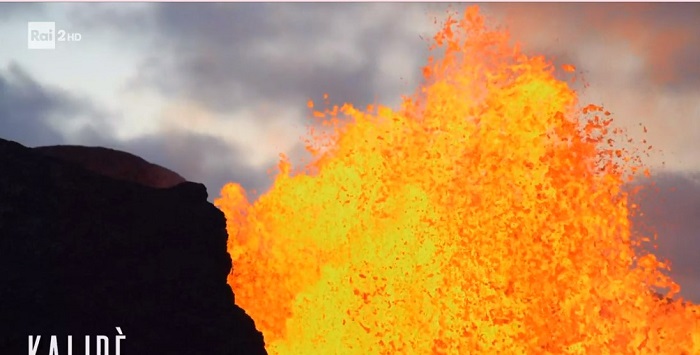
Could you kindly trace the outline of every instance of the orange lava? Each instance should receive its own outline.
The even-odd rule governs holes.
[[[227,184],[215,204],[226,213],[234,269],[229,281],[236,295],[236,303],[247,311],[264,334],[269,354],[559,354],[700,354],[700,324],[696,306],[655,296],[649,289],[679,290],[662,272],[667,267],[652,255],[638,252],[629,219],[632,210],[622,186],[638,164],[628,151],[611,148],[610,114],[595,105],[580,108],[574,90],[554,76],[554,68],[542,57],[527,56],[511,44],[507,32],[490,30],[476,7],[470,7],[459,20],[450,19],[435,37],[435,45],[444,49],[444,55],[425,66],[425,85],[396,112],[381,106],[364,112],[349,105],[314,114],[323,118],[330,134],[312,132],[308,143],[315,160],[302,171],[294,171],[284,158],[272,189],[251,204],[239,184]]]

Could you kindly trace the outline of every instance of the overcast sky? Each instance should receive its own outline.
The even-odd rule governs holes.
[[[298,158],[303,155],[299,137],[306,133],[308,112],[306,100],[322,101],[322,94],[329,93],[331,103],[349,102],[361,107],[373,102],[396,106],[402,94],[412,94],[421,80],[420,73],[428,55],[426,42],[435,32],[434,18],[442,19],[449,4],[383,3],[328,4],[239,3],[217,4],[90,3],[35,4],[0,3],[0,137],[31,146],[62,144],[100,145],[124,150],[176,171],[188,179],[205,183],[212,197],[226,181],[238,181],[249,189],[264,190],[270,183],[267,171],[277,163],[279,152]],[[700,302],[700,243],[697,237],[700,226],[700,179],[693,173],[700,170],[700,35],[700,4],[630,4],[579,3],[495,4],[481,5],[494,24],[507,27],[528,53],[548,55],[556,64],[573,63],[589,87],[581,90],[582,101],[605,105],[631,136],[646,138],[656,149],[647,160],[657,175],[661,192],[644,200],[648,224],[656,225],[661,239],[659,253],[671,259],[686,296]],[[82,34],[81,42],[58,42],[55,50],[27,50],[27,21],[56,21],[56,29]],[[649,129],[643,136],[640,123]]]

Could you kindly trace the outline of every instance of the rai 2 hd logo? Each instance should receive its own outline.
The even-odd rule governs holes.
[[[28,38],[27,47],[29,49],[56,49],[56,42],[78,42],[82,40],[82,34],[78,32],[72,32],[61,29],[57,30],[55,22],[27,22],[27,34]]]

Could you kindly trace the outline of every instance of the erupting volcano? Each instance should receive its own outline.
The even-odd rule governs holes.
[[[215,204],[226,213],[234,270],[229,279],[239,305],[250,314],[265,337],[270,354],[396,354],[545,353],[602,354],[646,353],[700,354],[700,319],[695,305],[660,297],[651,291],[665,290],[671,298],[679,287],[663,273],[668,266],[638,247],[645,237],[632,234],[630,218],[634,210],[623,184],[643,170],[635,154],[616,145],[624,139],[622,131],[612,129],[610,113],[595,105],[581,105],[569,83],[556,78],[553,65],[541,56],[527,56],[512,43],[506,31],[489,29],[477,8],[468,8],[460,18],[450,18],[435,37],[434,47],[444,51],[424,68],[424,85],[397,110],[375,106],[363,111],[348,105],[313,113],[324,122],[324,131],[311,131],[308,146],[314,160],[303,169],[294,169],[284,157],[272,189],[251,204],[239,184],[227,184]]]

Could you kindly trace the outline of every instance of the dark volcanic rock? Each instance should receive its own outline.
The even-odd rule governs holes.
[[[170,170],[155,164],[150,163],[139,157],[125,152],[100,147],[66,146],[50,146],[34,148],[35,150],[47,155],[75,163],[91,171],[117,179],[135,182],[147,186],[162,188],[172,187],[186,181],[182,176]]]
[[[205,187],[200,184],[185,182],[169,189],[158,189],[97,174],[79,166],[0,139],[0,307],[0,355],[28,354],[29,335],[41,335],[38,354],[49,354],[50,337],[56,334],[59,354],[66,354],[67,336],[72,335],[74,354],[84,354],[85,337],[90,336],[91,354],[96,354],[97,335],[108,335],[110,355],[115,355],[116,327],[120,327],[126,337],[121,343],[121,355],[188,354],[265,354],[262,336],[255,328],[252,320],[236,304],[226,278],[231,268],[231,260],[226,250],[227,238],[224,215],[208,202]]]

